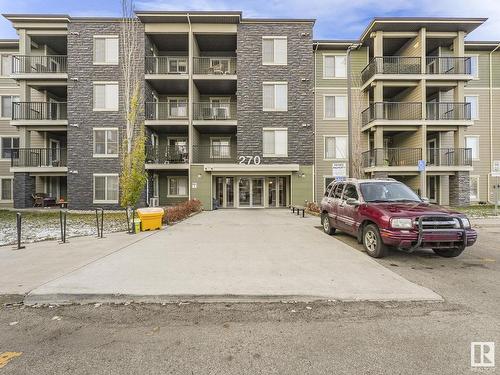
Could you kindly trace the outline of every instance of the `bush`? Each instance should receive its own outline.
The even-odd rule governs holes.
[[[306,207],[306,211],[312,212],[315,213],[320,213],[320,207],[314,202],[307,202]]]
[[[169,224],[175,223],[185,219],[194,213],[201,211],[202,207],[201,201],[197,199],[192,199],[187,201],[180,203],[174,206],[165,208],[165,214],[163,218],[163,222]]]

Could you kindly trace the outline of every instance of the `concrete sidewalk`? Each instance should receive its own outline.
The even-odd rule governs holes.
[[[223,210],[212,212],[204,212],[168,229],[138,238],[139,240],[75,270],[31,290],[25,303],[50,303],[112,301],[125,301],[166,302],[184,300],[280,300],[284,299],[305,300],[327,299],[342,300],[418,300],[441,301],[441,297],[429,290],[410,282],[379,264],[366,255],[321,232],[318,217],[300,218],[284,210]],[[74,252],[83,251],[76,240],[67,246]],[[115,241],[110,237],[100,243]],[[121,235],[128,238],[134,236]]]

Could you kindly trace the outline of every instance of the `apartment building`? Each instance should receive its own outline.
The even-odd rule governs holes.
[[[313,40],[313,19],[247,19],[239,12],[138,12],[138,47],[135,57],[141,66],[141,108],[148,138],[145,167],[149,177],[142,204],[171,205],[193,197],[201,200],[205,208],[283,207],[321,199],[325,186],[333,179],[348,176],[390,176],[403,181],[420,194],[438,203],[455,205],[493,200],[492,173],[500,168],[500,155],[494,144],[500,136],[497,124],[499,50],[496,42],[468,42],[463,38],[486,20],[482,19],[375,18],[358,40]],[[18,32],[19,41],[0,41],[2,113],[0,121],[2,197],[0,204],[31,208],[36,192],[68,201],[74,210],[94,207],[119,208],[120,147],[124,134],[123,82],[120,67],[122,44],[120,18],[72,17],[65,15],[4,15]]]

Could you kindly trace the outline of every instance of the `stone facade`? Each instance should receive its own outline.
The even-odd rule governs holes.
[[[36,182],[35,178],[28,173],[14,172],[13,191],[13,200],[14,208],[27,208],[33,206],[33,201],[32,194],[36,193]]]
[[[119,65],[93,65],[93,35],[120,35],[120,22],[108,22],[100,20],[93,22],[75,20],[68,24],[68,123],[70,124],[67,135],[68,143],[68,199],[71,203],[71,209],[87,209],[93,207],[93,173],[120,173],[120,158],[93,158],[93,128],[118,127],[120,143],[123,139],[125,128],[125,117],[123,101],[123,82],[121,70]],[[119,111],[93,111],[93,82],[119,82]],[[144,61],[144,26],[140,25],[139,49],[135,56],[143,67]],[[113,204],[98,204],[106,209],[116,209],[119,205]],[[144,68],[140,78],[141,92],[144,92]],[[120,52],[124,41],[120,40]]]
[[[313,95],[314,73],[312,35],[313,22],[295,23],[250,22],[238,24],[237,45],[237,72],[238,76],[237,87],[237,100],[238,122],[237,136],[238,142],[237,155],[261,156],[263,164],[286,163],[297,163],[303,165],[312,165],[314,161],[314,123],[313,110],[314,100]],[[288,128],[288,157],[272,158],[263,158],[263,127]],[[263,111],[263,82],[279,82],[284,81],[288,83],[288,110],[284,112],[269,112]],[[262,40],[262,36],[287,36],[287,65],[262,65]]]
[[[457,173],[449,177],[449,204],[452,206],[465,206],[470,204],[470,181],[469,172],[457,172]]]

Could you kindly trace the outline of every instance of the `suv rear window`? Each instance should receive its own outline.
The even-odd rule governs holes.
[[[356,199],[357,201],[358,197],[358,194],[356,188],[353,184],[347,184],[345,190],[344,189],[343,199],[346,200],[350,198]]]

